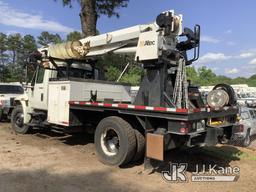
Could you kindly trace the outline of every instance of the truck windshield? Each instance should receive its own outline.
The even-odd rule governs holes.
[[[23,89],[21,86],[9,85],[0,85],[0,94],[23,94],[24,90]]]

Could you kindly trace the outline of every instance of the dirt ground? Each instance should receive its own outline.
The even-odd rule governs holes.
[[[16,135],[11,129],[9,123],[0,123],[0,192],[43,192],[47,191],[54,192],[71,192],[94,191],[180,191],[216,191],[256,191],[255,180],[256,182],[256,147],[255,142],[247,149],[229,146],[217,146],[214,150],[219,152],[227,150],[231,153],[229,154],[225,152],[222,154],[233,156],[227,159],[208,155],[201,151],[193,151],[187,150],[177,151],[173,151],[168,154],[169,161],[177,163],[189,163],[188,176],[197,164],[216,164],[220,166],[239,166],[241,171],[239,180],[236,182],[217,182],[213,183],[205,182],[169,183],[163,180],[161,175],[161,171],[169,169],[164,166],[153,174],[148,175],[144,170],[143,164],[132,165],[122,168],[111,167],[104,165],[98,161],[94,151],[93,139],[91,136],[82,134],[78,135],[66,135],[52,132],[44,133],[35,133],[27,135]],[[169,163],[165,162],[166,166]],[[243,155],[237,156],[242,153]]]

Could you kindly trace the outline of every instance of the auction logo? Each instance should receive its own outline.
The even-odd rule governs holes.
[[[167,181],[172,182],[185,182],[187,181],[187,177],[186,173],[187,167],[188,165],[185,163],[178,164],[174,163],[175,164],[170,164],[170,169],[167,171],[163,171],[162,174],[163,178]]]
[[[196,165],[195,170],[191,175],[191,181],[194,182],[219,182],[223,181],[228,182],[233,182],[238,180],[240,172],[240,168],[238,167],[222,167],[215,165],[206,165],[202,164],[204,165]],[[179,163],[181,164],[173,163],[175,164],[170,164],[169,170],[167,171],[163,171],[162,173],[163,179],[169,182],[188,182],[188,177],[186,172],[187,170],[188,164],[186,163]]]

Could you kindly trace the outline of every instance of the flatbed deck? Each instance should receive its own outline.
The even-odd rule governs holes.
[[[107,103],[97,102],[77,101],[69,101],[70,109],[88,110],[99,111],[103,112],[106,111],[117,111],[121,114],[128,114],[133,115],[153,117],[174,120],[184,120],[186,121],[202,119],[206,119],[210,117],[213,118],[225,116],[232,115],[238,112],[238,108],[236,106],[230,107],[225,107],[221,109],[201,108],[190,110],[186,109],[174,108],[159,107],[147,106],[135,105],[123,103]]]

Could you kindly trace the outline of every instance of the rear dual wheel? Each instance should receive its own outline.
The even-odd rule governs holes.
[[[136,142],[136,152],[132,160],[133,161],[135,162],[143,158],[145,154],[145,146],[146,140],[145,142],[145,137],[139,130],[135,129],[134,132],[135,132]]]
[[[105,164],[117,166],[121,166],[127,164],[133,160],[137,160],[144,155],[145,140],[143,144],[143,135],[132,127],[129,123],[120,117],[115,116],[111,116],[104,119],[99,123],[96,129],[95,134],[95,146],[98,157],[101,162]]]

